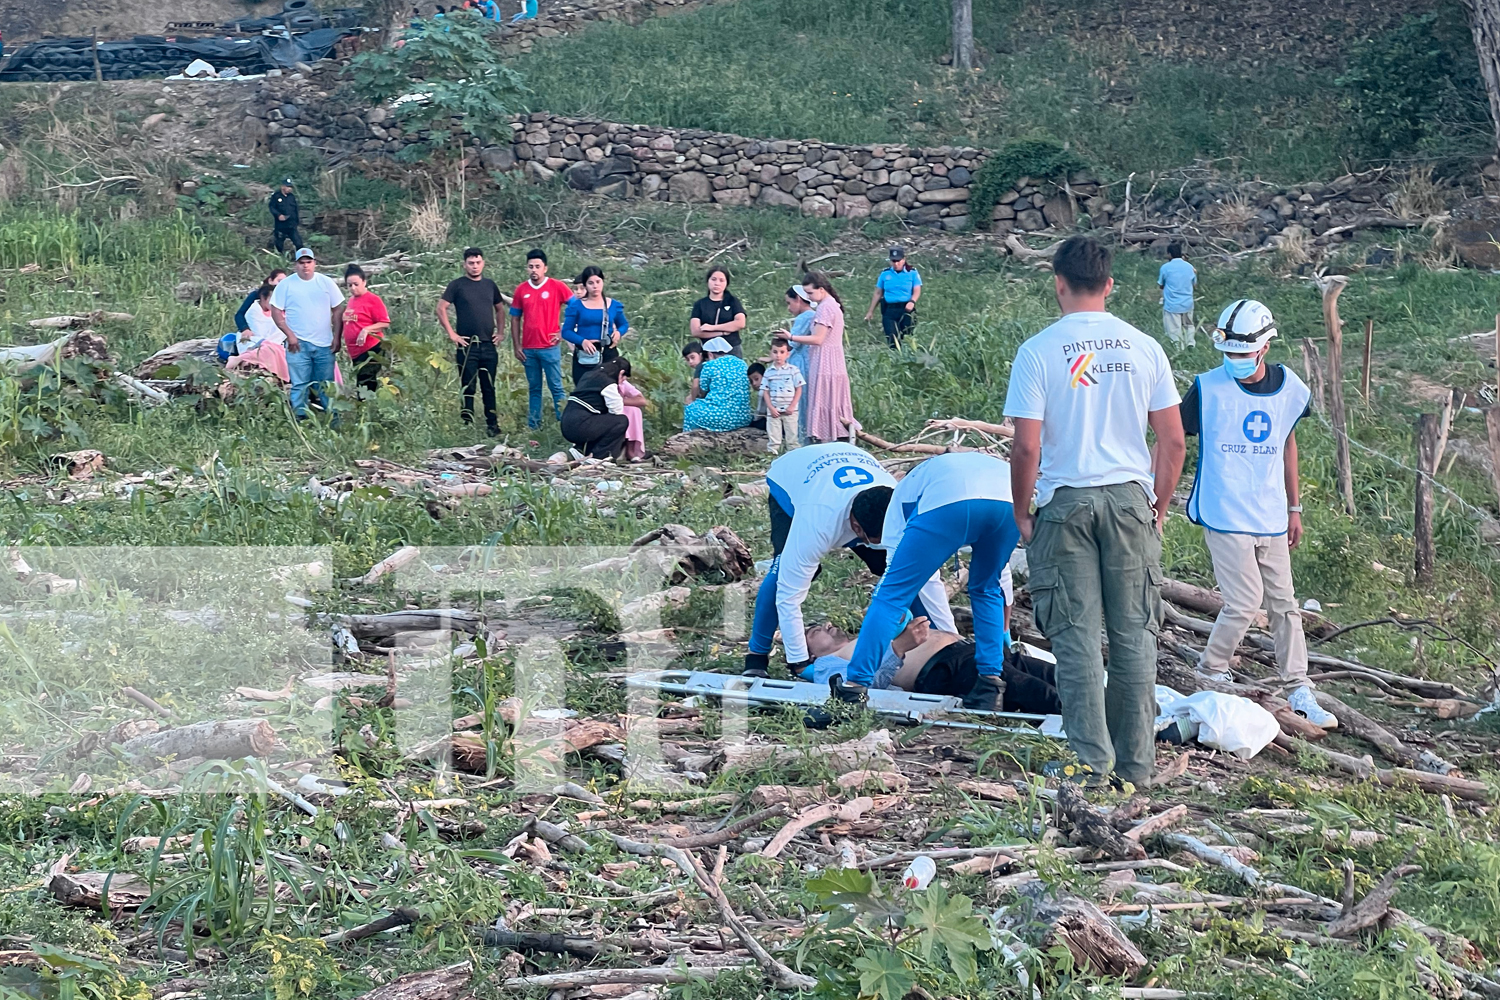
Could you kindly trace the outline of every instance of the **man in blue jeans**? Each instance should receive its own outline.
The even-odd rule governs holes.
[[[879,546],[889,552],[887,569],[876,589],[861,627],[841,696],[856,698],[875,681],[883,654],[903,626],[907,607],[933,574],[965,545],[972,549],[968,585],[973,613],[978,680],[963,702],[968,709],[1002,711],[1005,683],[1001,675],[1004,661],[1005,600],[999,577],[1019,539],[1012,501],[1009,464],[982,452],[938,455],[921,463],[892,489],[880,486],[862,493],[852,508],[855,532],[866,544]]]
[[[317,272],[314,252],[306,247],[296,250],[295,273],[278,283],[270,298],[272,319],[286,337],[287,364],[291,381],[290,401],[296,420],[305,420],[309,391],[314,393],[321,408],[332,415],[335,427],[338,420],[322,387],[324,383],[334,381],[333,331],[340,328],[346,306],[344,294],[333,279]]]
[[[544,376],[553,399],[554,416],[560,421],[565,394],[562,383],[560,336],[562,311],[574,294],[567,284],[547,276],[548,262],[544,250],[534,249],[528,252],[526,263],[527,279],[515,287],[510,306],[512,347],[516,359],[522,363],[527,377],[529,394],[528,428],[535,429],[541,426]]]

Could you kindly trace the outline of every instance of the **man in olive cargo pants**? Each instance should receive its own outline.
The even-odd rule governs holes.
[[[1106,312],[1112,256],[1108,247],[1083,237],[1067,239],[1054,256],[1055,289],[1063,318],[1024,343],[1014,360],[1004,412],[1015,424],[1011,463],[1015,516],[1026,546],[1035,623],[1052,642],[1063,720],[1072,749],[1100,783],[1110,774],[1142,787],[1153,774],[1157,636],[1161,621],[1161,527],[1186,454],[1177,393],[1167,358],[1156,340]],[[1101,619],[1109,640],[1108,686],[1099,638]],[[1158,438],[1154,461],[1146,439],[1148,425]],[[1035,490],[1036,514],[1027,506]]]

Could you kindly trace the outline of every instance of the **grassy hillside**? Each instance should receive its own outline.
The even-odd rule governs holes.
[[[1130,35],[1110,28],[1078,38],[1063,30],[1073,21],[1071,11],[1054,18],[1017,0],[975,0],[976,39],[987,54],[984,72],[964,83],[938,61],[949,49],[948,5],[920,0],[833,0],[811,5],[790,0],[735,0],[636,25],[605,24],[543,46],[514,64],[533,91],[532,106],[558,112],[774,137],[813,137],[839,142],[903,141],[997,146],[1008,139],[1043,134],[1066,141],[1093,162],[1117,172],[1148,171],[1214,158],[1247,173],[1293,180],[1328,174],[1364,152],[1335,66],[1297,64],[1291,54],[1256,51],[1253,67],[1238,53],[1223,52],[1192,60],[1144,54]],[[1444,58],[1456,63],[1466,60],[1461,18],[1443,34]],[[1442,151],[1483,148],[1483,135],[1462,130],[1466,138]]]

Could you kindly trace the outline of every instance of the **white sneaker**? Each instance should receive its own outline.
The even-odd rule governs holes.
[[[1325,729],[1336,729],[1339,721],[1333,714],[1325,710],[1318,704],[1313,690],[1306,685],[1294,691],[1288,698],[1288,703],[1292,710],[1312,723]]]

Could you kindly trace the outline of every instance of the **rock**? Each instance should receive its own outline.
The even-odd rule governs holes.
[[[834,202],[836,216],[842,218],[868,218],[872,212],[872,204],[868,198],[861,194],[843,194],[836,197]]]
[[[1491,180],[1500,180],[1500,161],[1492,160],[1483,165],[1482,172],[1483,176]]]
[[[871,218],[891,218],[900,217],[905,210],[893,199],[883,200],[872,205]]]
[[[917,202],[925,204],[949,204],[968,201],[969,190],[965,188],[946,188],[935,190],[929,189],[917,194]]]
[[[996,205],[992,211],[991,219],[996,221],[1014,219],[1016,215],[1015,210],[1009,205]]]
[[[917,204],[919,194],[915,188],[908,184],[904,184],[899,189],[896,196],[896,200],[901,207],[910,208]]]
[[[892,201],[896,198],[897,190],[894,186],[888,185],[879,185],[868,188],[865,193],[867,198],[873,203],[878,203],[886,201]]]
[[[534,160],[527,161],[527,171],[534,179],[544,182],[551,181],[556,175],[555,171]]]
[[[651,139],[648,145],[650,149],[661,151],[672,151],[675,147],[675,139],[670,135],[664,135]]]
[[[756,203],[763,206],[799,209],[801,204],[799,199],[777,187],[771,186],[763,186]]]
[[[1488,270],[1500,268],[1500,202],[1500,196],[1481,196],[1464,201],[1450,211],[1451,216],[1440,232],[1441,243],[1452,248],[1462,262],[1468,266]]]
[[[1382,267],[1396,264],[1396,254],[1393,250],[1382,247],[1377,247],[1372,249],[1366,257],[1365,262],[1368,266]]]
[[[1019,197],[1019,193],[1016,189],[1012,188],[1001,195],[999,199],[999,204],[1011,204],[1017,201]]]
[[[670,176],[668,181],[669,200],[673,202],[705,203],[710,201],[712,190],[711,182],[706,174],[695,171],[687,171]]]
[[[281,105],[279,109],[283,117],[289,119],[297,119],[301,117],[300,109],[295,105],[289,103]]]
[[[933,225],[940,224],[942,217],[942,205],[930,204],[911,209],[906,217],[906,221],[913,225]]]
[[[744,188],[733,188],[715,191],[712,195],[712,200],[721,205],[735,207],[749,207],[752,202],[748,187]]]
[[[963,167],[956,167],[948,172],[948,181],[955,187],[967,186],[972,181],[972,175],[971,171]]]
[[[963,230],[968,227],[968,218],[966,214],[959,216],[951,216],[940,219],[940,226],[945,231],[954,232]]]
[[[1036,209],[1028,208],[1017,213],[1015,220],[1016,228],[1022,231],[1037,231],[1045,228],[1046,224],[1042,212]]]
[[[800,206],[802,215],[810,217],[825,218],[833,217],[835,213],[835,204],[823,195],[815,194],[802,199]]]
[[[610,183],[598,185],[594,189],[594,193],[609,198],[622,200],[631,196],[632,192],[630,183],[624,179],[617,179]]]

